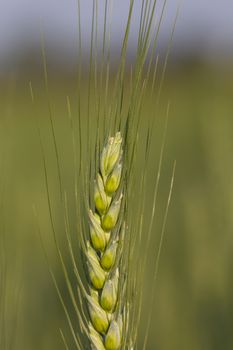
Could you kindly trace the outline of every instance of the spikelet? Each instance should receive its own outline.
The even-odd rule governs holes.
[[[120,215],[124,196],[121,184],[122,176],[122,138],[119,132],[114,137],[110,137],[105,145],[101,154],[99,170],[94,185],[94,194],[95,214],[90,210],[88,214],[89,218],[89,226],[90,240],[87,244],[85,253],[88,278],[88,282],[90,286],[90,293],[86,297],[89,314],[89,337],[91,349],[100,350],[117,350],[121,349],[122,341],[122,314],[125,306],[118,302],[120,297],[119,282],[121,275],[120,267],[121,253],[119,246],[119,236],[124,226]]]

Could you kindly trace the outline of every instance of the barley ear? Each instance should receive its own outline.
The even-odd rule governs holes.
[[[88,214],[89,220],[89,239],[91,240],[86,243],[85,259],[90,293],[86,297],[89,314],[89,340],[92,349],[99,350],[117,350],[121,348],[122,342],[122,315],[124,308],[121,298],[119,287],[119,281],[121,277],[121,270],[120,266],[122,249],[119,249],[119,236],[123,226],[123,219],[121,213],[124,193],[122,185],[122,154],[123,154],[121,133],[117,132],[115,136],[109,138],[103,148],[100,158],[99,170],[95,180],[93,201],[95,208],[94,214],[90,209]]]

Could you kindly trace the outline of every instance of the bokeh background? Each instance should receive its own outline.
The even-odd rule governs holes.
[[[169,100],[171,104],[168,131],[159,197],[162,204],[166,197],[172,161],[177,160],[175,183],[161,259],[154,305],[145,304],[145,313],[153,306],[153,314],[148,349],[173,350],[229,350],[233,348],[233,168],[232,160],[233,143],[233,4],[231,0],[218,1],[184,0],[181,5],[161,100],[165,104]],[[55,157],[49,120],[49,115],[44,84],[41,51],[41,30],[44,34],[49,76],[50,94],[59,150],[62,161],[62,170],[68,192],[73,193],[73,171],[69,123],[67,114],[66,99],[67,94],[74,102],[77,82],[77,16],[75,0],[62,1],[48,0],[35,1],[23,0],[7,0],[0,3],[0,145],[1,211],[0,215],[1,243],[7,272],[5,309],[0,305],[6,316],[6,349],[63,349],[58,328],[66,329],[66,321],[49,274],[38,234],[38,227],[33,208],[37,208],[38,219],[54,271],[65,295],[66,291],[52,241],[41,153],[35,117],[39,120],[46,155],[50,187],[56,219],[59,227],[59,210],[56,205],[59,196]],[[111,51],[113,56],[118,53],[128,8],[128,1],[113,1]],[[160,35],[158,48],[163,56],[167,45],[177,8],[178,2],[169,0]],[[84,52],[88,53],[90,35],[91,1],[82,0],[82,20],[84,43]],[[140,1],[137,0],[130,40],[130,48],[133,52],[137,34],[136,30],[140,11]],[[35,95],[35,106],[31,104],[29,82],[33,84]],[[152,271],[148,269],[145,284],[149,291]],[[100,11],[104,3],[100,0]],[[4,338],[1,330],[0,339]]]

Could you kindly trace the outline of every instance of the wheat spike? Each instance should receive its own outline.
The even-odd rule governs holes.
[[[101,154],[99,167],[99,171],[96,177],[94,189],[94,198],[95,212],[89,211],[88,216],[89,218],[90,238],[86,245],[85,255],[86,257],[85,262],[87,270],[89,287],[89,292],[86,298],[90,318],[89,327],[89,338],[92,350],[117,350],[121,348],[123,327],[123,319],[124,305],[120,301],[119,281],[121,277],[121,270],[120,266],[121,256],[121,251],[119,242],[123,240],[123,233],[124,227],[123,218],[121,214],[124,193],[122,183],[122,163],[123,159],[122,138],[119,131],[114,137],[110,137],[104,147]]]

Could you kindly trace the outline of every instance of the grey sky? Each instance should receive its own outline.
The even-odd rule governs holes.
[[[41,25],[47,40],[55,46],[69,51],[75,46],[77,31],[76,27],[77,23],[76,0],[0,0],[0,64],[6,60],[26,43],[35,44],[39,42],[40,30]],[[233,0],[183,0],[176,31],[174,46],[178,45],[183,48],[200,43],[202,48],[206,53],[224,49],[232,52],[233,42]],[[120,29],[126,16],[129,0],[113,0],[113,38],[116,39],[120,34]],[[176,11],[178,0],[168,0],[168,4],[167,13],[161,34],[162,39],[167,35]],[[88,31],[88,25],[91,14],[91,0],[82,0],[83,20],[85,31]],[[136,11],[139,11],[141,0],[136,0]],[[100,7],[103,0],[99,0]]]

